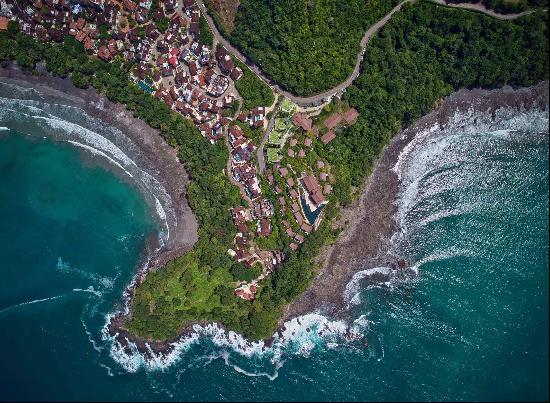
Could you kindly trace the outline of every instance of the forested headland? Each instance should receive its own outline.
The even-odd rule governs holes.
[[[106,95],[111,101],[126,104],[128,109],[159,131],[169,143],[179,148],[179,155],[192,179],[188,189],[190,204],[199,222],[199,241],[191,251],[164,267],[151,272],[137,289],[132,305],[132,316],[127,325],[131,332],[146,339],[162,340],[175,337],[188,324],[199,321],[215,321],[252,339],[266,338],[272,335],[286,305],[307,288],[316,271],[314,260],[322,246],[333,241],[339,232],[332,229],[332,219],[337,216],[339,208],[352,200],[354,187],[360,189],[384,146],[392,136],[431,110],[437,101],[458,89],[476,87],[493,88],[505,85],[527,86],[548,78],[548,42],[547,13],[539,12],[511,21],[502,21],[477,13],[442,7],[424,1],[404,6],[370,42],[364,57],[360,76],[346,92],[344,101],[361,112],[357,123],[341,132],[327,147],[316,143],[316,152],[331,163],[338,179],[321,227],[309,236],[297,252],[290,252],[287,261],[262,283],[255,301],[249,302],[233,297],[231,284],[242,271],[227,253],[234,235],[229,208],[241,203],[238,188],[231,186],[223,171],[228,153],[223,144],[210,145],[190,122],[138,88],[128,78],[129,66],[114,62],[108,64],[86,54],[79,43],[68,36],[63,44],[44,44],[24,35],[11,25],[9,31],[0,33],[0,61],[16,60],[24,69],[31,71],[43,60],[51,74],[65,77],[70,75],[75,85],[84,88],[92,86]],[[313,67],[317,61],[309,60]]]

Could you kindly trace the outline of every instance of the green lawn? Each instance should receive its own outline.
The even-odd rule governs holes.
[[[279,161],[281,159],[280,150],[277,148],[267,148],[267,159],[268,163],[271,163]]]

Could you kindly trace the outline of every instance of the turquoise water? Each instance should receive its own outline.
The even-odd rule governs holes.
[[[0,274],[2,278],[0,297],[0,320],[2,351],[0,389],[0,398],[60,398],[73,395],[75,391],[94,389],[95,382],[105,376],[105,368],[101,367],[101,352],[93,348],[105,320],[105,315],[122,296],[122,291],[131,279],[148,235],[157,232],[149,211],[139,192],[103,168],[83,162],[78,149],[44,139],[31,138],[12,131],[0,133]]]
[[[368,282],[371,272],[388,273],[386,268],[367,268],[357,276],[350,319],[353,331],[365,334],[370,346],[343,339],[345,325],[311,314],[287,325],[286,340],[277,339],[269,350],[226,335],[214,328],[196,330],[198,334],[182,343],[170,357],[145,364],[141,356],[123,354],[103,332],[108,314],[123,307],[123,289],[132,279],[148,237],[159,232],[151,211],[134,186],[96,163],[100,160],[65,142],[55,142],[41,138],[41,129],[50,136],[52,132],[32,120],[42,121],[45,111],[62,119],[84,119],[83,115],[39,100],[30,105],[11,101],[3,103],[0,125],[18,130],[0,130],[0,341],[3,353],[0,362],[0,400],[52,399],[149,400],[490,400],[548,400],[548,114],[504,116],[494,125],[467,122],[426,137],[404,154],[397,169],[402,179],[398,218],[403,230],[394,237],[392,251],[414,263],[418,274],[401,280],[390,274],[381,282]],[[58,132],[68,125],[56,125]]]
[[[309,223],[313,225],[315,222],[317,218],[322,211],[324,207],[324,205],[323,205],[312,211],[309,207],[304,198],[305,197],[300,197],[301,206],[302,206],[304,212]]]

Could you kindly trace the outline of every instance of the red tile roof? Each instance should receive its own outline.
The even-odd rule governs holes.
[[[335,127],[341,122],[342,118],[339,114],[335,112],[331,116],[326,119],[324,123],[325,125],[329,130]]]
[[[349,124],[355,121],[359,115],[358,111],[354,108],[350,108],[344,115],[344,120]]]
[[[336,134],[331,130],[330,130],[321,137],[321,141],[326,145],[336,137]]]
[[[307,131],[311,130],[312,126],[312,120],[304,113],[295,113],[293,117],[293,123],[297,126],[301,127],[303,130]]]
[[[4,16],[0,16],[0,31],[4,31],[7,30],[8,26],[9,19],[8,18]]]

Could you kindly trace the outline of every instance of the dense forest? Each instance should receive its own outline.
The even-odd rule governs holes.
[[[336,0],[314,1],[276,0],[242,0],[235,21],[235,27],[229,38],[236,45],[271,78],[285,88],[298,95],[312,95],[334,87],[346,79],[353,72],[361,38],[367,29],[394,7],[401,0]]]
[[[437,100],[460,88],[482,87],[487,88],[499,87],[504,85],[523,86],[531,85],[548,77],[548,34],[546,13],[529,15],[513,21],[503,21],[485,15],[467,11],[442,7],[426,2],[420,2],[412,5],[406,5],[371,41],[365,54],[361,73],[352,86],[346,91],[345,100],[361,113],[358,122],[336,138],[328,147],[322,147],[317,151],[338,168],[339,181],[335,190],[343,203],[349,201],[350,187],[361,185],[372,166],[382,147],[394,133],[430,111]]]
[[[235,82],[235,87],[243,99],[243,110],[250,110],[259,106],[271,106],[274,101],[274,97],[273,92],[270,87],[245,65],[234,57],[233,60],[238,67],[243,71],[243,76]]]
[[[237,188],[232,186],[222,172],[228,153],[222,143],[211,146],[188,120],[169,110],[166,105],[143,92],[128,79],[128,67],[115,62],[107,64],[83,52],[82,45],[69,36],[63,44],[44,44],[22,34],[11,23],[9,31],[0,33],[0,61],[16,60],[24,69],[33,70],[38,62],[44,61],[49,71],[61,77],[71,76],[75,85],[84,88],[90,85],[102,92],[112,101],[126,104],[133,113],[161,132],[169,143],[179,147],[179,155],[192,179],[187,190],[190,204],[200,224],[199,239],[193,250],[164,267],[150,273],[138,288],[133,303],[133,315],[127,326],[131,331],[144,338],[161,339],[175,337],[185,325],[193,322],[214,320],[253,339],[268,337],[273,333],[285,305],[307,288],[316,270],[313,260],[322,246],[333,241],[337,235],[330,222],[337,215],[338,206],[350,203],[352,186],[361,186],[383,147],[395,133],[431,110],[438,100],[461,87],[493,88],[507,84],[517,86],[530,85],[548,77],[548,37],[546,13],[537,13],[512,21],[502,21],[480,14],[437,6],[431,3],[421,2],[404,7],[373,39],[366,51],[360,75],[343,100],[360,111],[359,122],[339,134],[329,146],[316,145],[316,152],[330,161],[338,179],[332,201],[327,205],[325,218],[318,230],[309,236],[298,251],[289,253],[288,261],[262,283],[255,301],[247,302],[233,296],[231,282],[242,275],[243,269],[226,254],[234,235],[229,208],[242,202]]]

